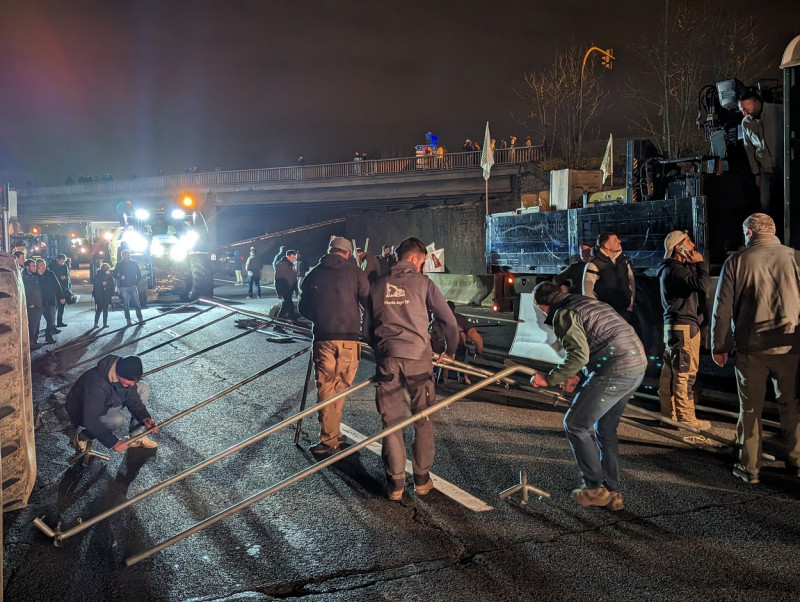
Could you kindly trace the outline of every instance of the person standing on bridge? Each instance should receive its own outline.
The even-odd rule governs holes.
[[[139,324],[143,326],[144,322],[139,295],[138,287],[141,280],[141,272],[137,263],[131,259],[131,252],[127,249],[122,251],[120,260],[115,267],[114,272],[117,282],[120,298],[123,305],[124,315],[128,326],[132,325],[130,310],[130,306],[133,305],[137,318]]]
[[[571,497],[582,506],[607,506],[614,511],[624,509],[624,503],[619,489],[617,428],[629,398],[642,382],[647,365],[644,347],[632,327],[607,304],[584,296],[564,293],[556,283],[546,281],[538,284],[533,291],[533,301],[546,315],[545,324],[550,325],[566,353],[565,359],[547,374],[536,373],[530,380],[533,388],[559,386],[570,393],[579,383],[578,372],[582,370],[586,377],[574,398],[563,420],[564,428],[582,478],[582,487],[572,491]]]
[[[735,372],[740,405],[737,433],[739,460],[732,474],[750,484],[758,483],[762,446],[762,416],[768,378],[772,381],[784,436],[786,466],[800,478],[800,439],[798,435],[797,383],[800,354],[800,254],[792,248],[782,245],[777,237],[774,219],[763,213],[756,213],[747,217],[743,224],[745,249],[730,255],[723,265],[717,288],[712,317],[711,344],[714,363],[721,367],[725,365],[730,354],[735,351]]]
[[[435,394],[430,337],[428,329],[430,312],[444,323],[446,344],[445,354],[452,359],[459,342],[458,327],[454,316],[442,294],[433,282],[421,272],[427,253],[426,245],[416,237],[404,240],[397,248],[398,261],[391,269],[389,275],[378,279],[371,287],[368,305],[365,309],[364,326],[365,335],[376,354],[376,404],[381,416],[384,429],[403,419],[409,413],[418,414],[435,403]],[[425,495],[433,489],[433,481],[429,474],[434,458],[434,434],[432,422],[427,418],[414,422],[414,441],[412,445],[412,467],[416,495]],[[388,483],[388,498],[394,501],[401,501],[404,489],[407,458],[402,430],[384,436],[382,456]]]
[[[323,401],[352,386],[360,361],[361,306],[366,306],[370,288],[369,282],[363,271],[349,261],[352,244],[342,237],[335,237],[330,243],[327,253],[302,281],[299,305],[300,314],[312,322],[313,346],[313,357],[318,403]],[[318,410],[320,428],[319,443],[310,448],[311,453],[318,457],[323,457],[339,452],[339,446],[347,440],[340,432],[341,417],[346,398],[342,398]]]

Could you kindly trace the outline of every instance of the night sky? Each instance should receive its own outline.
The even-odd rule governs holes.
[[[61,184],[69,176],[110,173],[116,178],[182,172],[185,167],[240,169],[294,164],[300,152],[308,163],[350,161],[356,149],[374,155],[408,156],[431,129],[451,151],[459,150],[465,138],[482,139],[485,121],[490,120],[493,137],[527,134],[509,115],[524,109],[514,90],[521,89],[523,73],[548,65],[557,50],[575,42],[614,48],[618,60],[603,81],[612,93],[602,125],[620,137],[637,134],[625,120],[625,104],[614,94],[627,78],[641,77],[640,59],[630,42],[657,29],[664,0],[581,1],[572,0],[392,2],[227,0],[89,1],[2,0],[0,51],[0,175],[15,180],[22,177],[44,184]],[[785,45],[800,32],[800,0],[777,0],[758,2],[733,0],[727,4],[741,10],[756,5],[759,30],[777,65]],[[779,77],[777,68],[764,76]]]

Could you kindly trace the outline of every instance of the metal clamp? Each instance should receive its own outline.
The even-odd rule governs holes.
[[[518,492],[518,491],[522,491],[522,496],[521,505],[527,505],[529,498],[529,492],[535,494],[540,499],[545,498],[550,498],[551,494],[532,485],[528,484],[526,470],[522,470],[519,472],[520,478],[520,483],[505,490],[499,494],[500,499],[505,499]]]

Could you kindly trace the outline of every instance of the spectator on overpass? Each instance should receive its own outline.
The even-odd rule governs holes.
[[[699,366],[701,329],[706,323],[705,302],[705,292],[710,283],[709,271],[703,257],[696,249],[690,237],[684,231],[673,231],[664,239],[665,259],[659,266],[658,271],[662,307],[664,311],[664,341],[665,347],[659,385],[660,412],[666,417],[700,429],[707,429],[712,426],[709,421],[696,419],[693,387]]]
[[[260,285],[261,271],[263,267],[263,262],[257,253],[255,247],[251,247],[248,259],[246,260],[245,267],[248,278],[248,293],[247,298],[252,299],[257,298],[261,299],[261,287]]]
[[[107,355],[98,362],[96,366],[83,373],[70,390],[66,398],[66,409],[73,426],[80,430],[72,440],[72,445],[79,451],[85,451],[90,440],[97,439],[106,447],[116,452],[124,452],[130,447],[157,448],[157,443],[146,436],[130,444],[116,436],[115,432],[124,426],[126,419],[123,408],[130,412],[129,436],[134,436],[144,428],[157,432],[156,425],[146,408],[150,387],[140,380],[144,370],[139,356],[120,357],[115,355]]]
[[[365,334],[376,355],[376,403],[381,416],[384,429],[404,418],[407,413],[418,414],[436,402],[428,327],[430,309],[436,319],[440,319],[445,323],[446,343],[445,354],[452,358],[458,345],[458,330],[455,319],[442,294],[429,278],[421,273],[427,253],[426,245],[418,238],[408,238],[400,244],[397,250],[398,260],[388,275],[377,280],[371,287],[368,305],[365,309]],[[432,421],[425,419],[414,422],[415,437],[412,446],[412,465],[416,495],[426,495],[434,486],[429,473],[434,459],[434,435]],[[394,501],[401,501],[404,489],[406,468],[406,453],[402,430],[384,436],[382,456],[388,483],[388,498]]]
[[[120,260],[115,267],[114,272],[121,301],[123,305],[124,315],[128,326],[132,325],[130,310],[131,304],[134,307],[138,322],[141,326],[144,322],[139,295],[138,287],[141,280],[141,272],[137,263],[131,259],[131,252],[127,249],[122,251]]]
[[[755,213],[745,219],[743,226],[746,249],[730,255],[723,265],[716,292],[711,329],[711,344],[714,363],[724,367],[731,352],[736,351],[734,363],[740,406],[737,434],[740,461],[734,465],[733,474],[750,484],[759,483],[762,443],[762,415],[768,378],[772,381],[786,445],[785,462],[794,475],[800,477],[800,440],[798,433],[797,381],[800,358],[800,273],[798,252],[781,244],[777,237],[774,219],[763,213]]]
[[[37,341],[39,334],[39,327],[42,315],[43,307],[43,295],[41,278],[37,272],[36,261],[32,259],[29,259],[24,262],[25,271],[21,274],[25,292],[25,298],[27,307],[29,342],[31,350],[36,350],[42,347]]]
[[[350,262],[351,243],[341,237],[336,237],[330,243],[327,253],[309,273],[302,283],[299,305],[300,314],[312,322],[313,346],[313,357],[318,402],[324,401],[353,385],[360,357],[361,307],[367,304],[370,285],[364,272]],[[318,410],[320,429],[319,443],[309,449],[317,457],[327,456],[339,451],[339,446],[347,440],[340,432],[341,415],[346,398],[342,398]]]
[[[57,330],[55,325],[56,307],[65,304],[66,299],[59,282],[55,274],[51,270],[47,269],[47,265],[44,259],[36,260],[37,272],[41,278],[42,292],[43,299],[42,312],[46,324],[45,333],[45,344],[52,344],[56,343],[53,334],[62,332]]]
[[[582,369],[585,378],[564,418],[564,428],[582,478],[582,487],[572,491],[572,498],[582,506],[607,506],[614,511],[624,509],[623,497],[619,491],[617,427],[629,397],[641,385],[647,365],[645,353],[641,342],[632,327],[607,304],[584,296],[565,293],[553,282],[543,282],[534,287],[533,301],[546,315],[545,324],[550,325],[566,353],[565,359],[547,374],[536,373],[530,380],[533,387],[561,386],[567,392],[574,390],[580,380],[578,374]]]
[[[594,298],[609,304],[630,323],[633,323],[633,308],[635,292],[635,281],[633,271],[629,260],[622,250],[622,242],[616,234],[609,232],[604,232],[598,236],[594,255],[586,265],[582,286],[583,295]]]

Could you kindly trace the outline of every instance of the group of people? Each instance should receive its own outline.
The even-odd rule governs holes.
[[[61,333],[59,329],[68,326],[63,321],[64,310],[67,302],[73,298],[69,269],[66,256],[62,254],[49,264],[43,259],[27,259],[24,251],[18,250],[13,252],[20,270],[25,293],[28,322],[29,345],[31,350],[38,350],[44,345],[57,343],[53,335]],[[45,338],[43,345],[38,342],[41,333]],[[43,334],[41,330],[42,318],[46,322]]]
[[[628,399],[641,383],[647,364],[644,349],[631,323],[634,290],[633,273],[615,234],[605,233],[598,237],[595,253],[570,266],[552,282],[540,282],[533,291],[534,302],[546,315],[545,323],[551,325],[567,356],[562,362],[546,374],[537,373],[531,380],[532,387],[559,386],[570,392],[580,384],[563,424],[582,478],[582,486],[571,494],[582,506],[624,507],[619,487],[617,440],[617,428]],[[738,458],[732,474],[750,484],[759,483],[762,442],[762,414],[768,378],[774,383],[785,446],[782,457],[789,471],[800,478],[800,440],[798,436],[798,367],[800,352],[800,254],[780,243],[772,217],[757,212],[743,222],[744,249],[731,254],[723,265],[711,312],[711,349],[714,362],[722,368],[732,354],[740,403],[737,431]],[[706,291],[710,283],[707,265],[686,232],[673,231],[664,238],[664,259],[658,270],[664,319],[664,354],[659,386],[660,411],[667,418],[702,430],[712,425],[696,417],[692,390],[700,359],[700,329],[706,322]],[[576,290],[583,263],[581,289]]]

